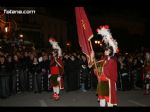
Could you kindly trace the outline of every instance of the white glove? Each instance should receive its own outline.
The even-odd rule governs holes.
[[[61,79],[61,78],[60,75],[57,79],[58,83]]]
[[[48,78],[52,77],[51,76],[51,74],[48,74]]]

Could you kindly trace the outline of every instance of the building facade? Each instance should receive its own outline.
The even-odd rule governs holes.
[[[10,38],[13,40],[18,39],[19,35],[21,34],[23,35],[23,39],[26,40],[33,42],[35,45],[35,47],[48,47],[48,39],[51,35],[52,36],[58,40],[58,42],[63,43],[66,43],[67,39],[67,22],[63,20],[52,17],[49,16],[46,11],[45,8],[41,7],[6,7],[4,8],[5,7],[1,8],[1,12],[5,9],[10,10],[8,9],[15,10],[35,10],[35,13],[33,14],[5,14],[5,19],[6,17],[8,22],[9,20],[11,23],[11,30],[13,30],[12,34]],[[61,44],[63,45],[65,44]],[[64,47],[66,46],[62,46]]]

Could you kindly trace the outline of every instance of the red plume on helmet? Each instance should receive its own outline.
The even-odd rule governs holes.
[[[58,56],[62,56],[62,54],[60,46],[59,47],[57,40],[56,42],[55,38],[51,38],[53,37],[49,38],[49,42],[52,46],[52,48],[56,50],[57,53],[58,51]]]
[[[119,53],[118,44],[116,40],[114,39],[113,38],[110,32],[109,26],[107,25],[100,25],[102,26],[98,26],[100,27],[96,29],[98,33],[99,34],[104,38],[102,39],[106,45],[107,45],[113,48],[113,54],[118,53]]]
[[[109,26],[107,25],[100,25],[102,26],[98,26],[100,27],[95,30],[98,32],[98,30],[103,29],[101,28],[109,29]]]
[[[48,41],[51,42],[56,42],[56,39],[52,37],[50,37]]]

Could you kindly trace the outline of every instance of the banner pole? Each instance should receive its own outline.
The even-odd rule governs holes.
[[[93,58],[95,59],[93,60],[96,71],[96,75],[98,79],[98,68],[96,64],[95,56],[95,54]],[[91,38],[89,41],[90,42],[90,46],[92,50],[92,52],[94,52],[93,47],[91,42]]]

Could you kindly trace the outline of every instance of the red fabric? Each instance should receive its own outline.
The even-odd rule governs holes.
[[[107,96],[100,96],[97,98],[101,99],[105,99],[107,103],[108,101],[109,103],[109,97]]]
[[[58,59],[57,57],[57,62],[60,64],[58,66],[54,65],[50,66],[50,74],[54,75],[57,74],[64,74],[64,68],[63,64],[62,59],[60,56]],[[55,58],[52,58],[50,64],[56,63],[54,59]]]
[[[150,71],[150,66],[146,66],[145,68],[144,66],[144,71],[147,72],[145,71]]]
[[[142,76],[143,82],[145,78],[144,73],[142,70]]]
[[[107,80],[105,75],[103,74],[100,75],[100,80],[102,81],[106,81]]]
[[[92,49],[91,49],[89,41],[93,36],[92,37],[93,33],[91,27],[85,12],[83,7],[75,7],[76,21],[77,27],[78,37],[79,43],[83,53],[86,54],[88,61],[89,63],[91,59],[91,57],[90,59],[91,55]]]
[[[111,96],[110,103],[115,104],[117,104],[116,87],[117,75],[117,63],[115,59],[111,57],[109,60],[108,59],[104,65],[104,69],[103,67],[104,73],[109,80],[110,78],[110,89],[111,87],[110,94]]]
[[[105,97],[106,102],[109,102],[109,98],[110,97],[106,96]]]
[[[65,78],[61,77],[60,84],[60,89],[64,89],[64,79]]]
[[[62,57],[59,57],[57,61],[60,63],[61,67],[60,66],[61,71],[60,69],[60,74],[63,75],[64,73],[64,67],[62,59]]]
[[[142,72],[144,73],[142,73],[143,77],[143,81],[145,78],[145,72],[146,72],[150,71],[150,66],[146,66],[144,67]]]
[[[50,72],[52,75],[59,74],[59,67],[57,66],[53,66],[51,67],[50,68]]]

